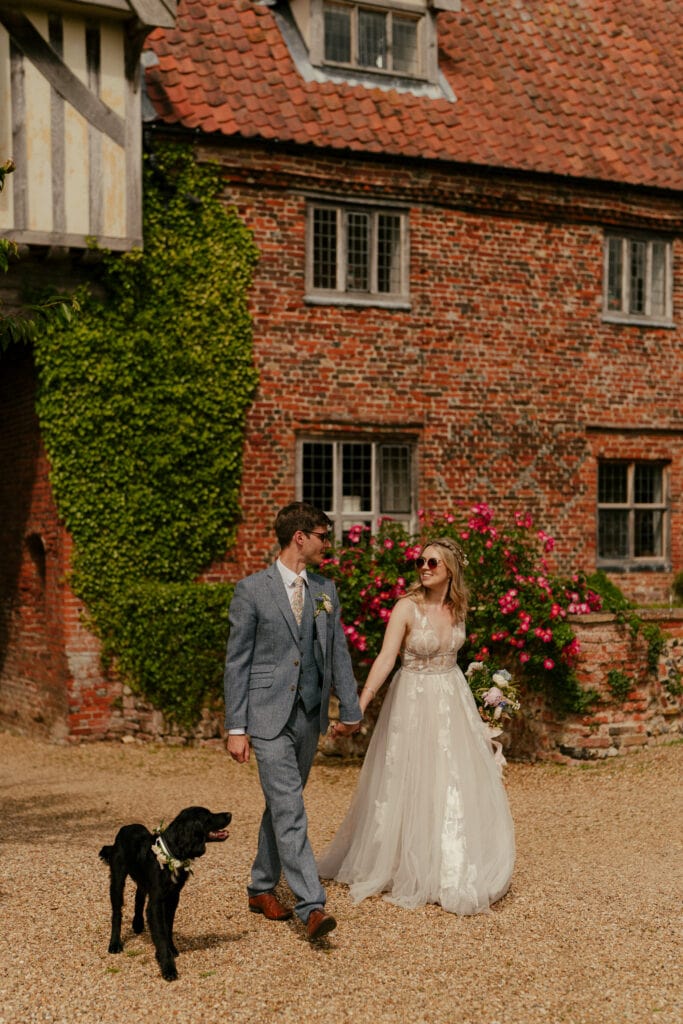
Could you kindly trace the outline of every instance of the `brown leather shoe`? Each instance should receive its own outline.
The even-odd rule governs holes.
[[[253,896],[249,896],[248,904],[251,912],[263,914],[269,920],[283,921],[292,917],[292,911],[285,907],[271,891]]]
[[[329,933],[337,926],[337,922],[333,916],[327,914],[322,910],[314,909],[310,914],[306,924],[307,938],[311,941],[316,941]]]

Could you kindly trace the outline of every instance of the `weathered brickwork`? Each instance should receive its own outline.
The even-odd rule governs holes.
[[[683,730],[683,611],[674,612],[644,613],[646,619],[659,625],[668,637],[667,646],[659,660],[656,675],[644,669],[645,643],[641,638],[634,642],[627,629],[617,627],[612,616],[598,613],[576,619],[573,624],[581,645],[579,674],[583,687],[598,692],[600,700],[586,715],[557,716],[538,695],[524,694],[524,713],[506,729],[507,748],[512,756],[562,762],[593,760],[629,753],[642,747],[679,738]],[[617,698],[608,685],[608,674],[613,668],[622,673],[633,683],[625,700]]]
[[[645,228],[682,234],[680,207],[666,196],[499,177],[448,174],[434,167],[415,169],[376,162],[282,156],[276,163],[256,147],[248,149],[201,149],[203,156],[224,163],[226,203],[234,204],[252,230],[261,254],[253,297],[256,357],[261,375],[260,391],[249,418],[242,500],[245,520],[229,574],[258,569],[272,550],[273,511],[295,493],[295,443],[300,434],[381,436],[391,430],[417,440],[419,457],[419,505],[439,510],[485,500],[503,513],[523,506],[555,537],[558,568],[595,568],[597,459],[662,459],[671,465],[671,562],[674,572],[683,566],[683,365],[682,330],[607,323],[601,319],[604,227]],[[306,304],[304,296],[306,195],[410,201],[410,311]],[[672,572],[614,577],[630,596],[643,601],[668,601]],[[674,313],[680,317],[683,299],[683,258],[679,241],[674,247]]]
[[[35,373],[29,353],[23,348],[3,357],[0,384],[0,522],[2,526],[0,555],[0,719],[22,730],[42,735],[64,735],[66,730],[68,668],[66,663],[64,639],[64,596],[62,583],[65,566],[62,534],[48,480],[47,467],[34,409]]]
[[[649,613],[650,620],[659,623],[669,639],[654,676],[643,669],[644,648],[641,641],[634,645],[627,632],[615,625],[612,616],[596,614],[573,621],[581,644],[580,677],[585,688],[598,690],[600,700],[588,714],[559,717],[538,694],[522,693],[523,712],[505,728],[503,739],[506,753],[511,759],[546,760],[569,763],[629,754],[643,747],[677,739],[683,731],[683,700],[680,690],[683,673],[683,611],[668,613]],[[70,681],[70,700],[78,699],[82,715],[70,719],[71,730],[67,738],[72,741],[100,739],[184,745],[219,746],[223,745],[222,716],[206,713],[192,734],[185,733],[165,720],[164,716],[115,679],[89,687]],[[339,742],[323,737],[320,746],[320,756],[359,756],[365,752],[371,731]],[[607,684],[608,671],[616,666],[634,682],[625,700],[616,698]]]
[[[255,357],[260,373],[259,392],[248,417],[242,495],[243,518],[236,546],[205,577],[234,579],[263,566],[274,554],[273,520],[276,509],[295,497],[296,442],[300,436],[405,437],[417,443],[419,506],[440,511],[485,500],[502,514],[525,507],[556,540],[557,569],[595,568],[597,459],[660,459],[670,464],[671,571],[613,577],[632,597],[647,603],[668,601],[673,575],[683,569],[683,339],[681,329],[608,324],[601,319],[604,227],[613,225],[664,231],[674,237],[674,317],[680,322],[683,308],[682,216],[672,196],[508,176],[456,175],[438,167],[271,152],[248,147],[201,148],[200,155],[223,164],[225,204],[234,205],[252,231],[261,255],[252,292]],[[81,622],[81,608],[66,584],[71,549],[53,503],[34,407],[34,371],[26,354],[3,358],[0,415],[0,491],[2,611],[0,622],[0,721],[23,730],[74,738],[170,735],[160,715],[144,707],[116,681],[103,678],[96,642]],[[407,203],[410,234],[410,310],[305,302],[305,214],[307,195]],[[573,724],[571,735],[546,719],[547,751],[593,749],[623,751],[629,744],[611,739],[619,720]],[[215,723],[206,722],[196,738],[216,742]],[[630,720],[644,711],[635,706],[618,711]]]

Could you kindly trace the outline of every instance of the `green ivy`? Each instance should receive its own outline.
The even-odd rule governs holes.
[[[225,209],[219,199],[221,184],[217,168],[197,165],[186,148],[169,145],[145,160],[144,248],[121,255],[104,254],[101,283],[105,298],[80,294],[81,311],[66,330],[54,324],[35,341],[39,377],[37,408],[51,466],[51,480],[59,511],[75,543],[72,586],[87,607],[92,625],[134,689],[181,724],[190,725],[198,719],[203,698],[215,686],[214,672],[201,657],[207,636],[220,627],[225,645],[226,588],[188,587],[205,566],[222,556],[234,539],[237,520],[245,415],[258,381],[252,358],[252,328],[247,299],[258,251],[237,213]],[[160,659],[175,631],[183,638],[184,669],[171,672],[168,659]],[[165,685],[155,667],[162,660],[169,674]]]
[[[170,583],[145,583],[125,588],[108,607],[108,627],[115,646],[117,669],[125,679],[138,681],[146,699],[155,707],[162,709],[167,718],[190,730],[195,725],[203,709],[215,708],[222,693],[223,666],[228,628],[228,611],[234,587],[226,584]],[[105,645],[105,659],[110,651]]]
[[[615,701],[618,703],[623,703],[634,688],[636,684],[634,680],[628,676],[623,671],[616,669],[612,669],[608,672],[607,679],[607,683]]]
[[[641,635],[647,646],[646,662],[648,671],[653,674],[657,672],[659,660],[667,645],[667,636],[658,624],[645,622],[635,609],[635,605],[629,600],[617,586],[610,581],[604,572],[598,571],[588,577],[587,583],[601,597],[603,609],[612,613],[618,625],[624,629],[628,628],[634,641]]]

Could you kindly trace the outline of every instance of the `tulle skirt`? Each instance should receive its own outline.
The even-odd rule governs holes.
[[[321,877],[347,883],[354,902],[380,892],[392,902],[409,909],[432,902],[453,913],[468,915],[483,912],[508,891],[515,860],[514,829],[500,770],[470,690],[458,666],[434,674],[402,668],[396,674],[387,693],[362,768],[356,792],[341,827],[317,863]]]

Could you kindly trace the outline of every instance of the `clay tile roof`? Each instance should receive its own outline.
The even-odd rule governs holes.
[[[438,15],[440,68],[456,100],[343,82],[305,80],[296,66],[270,5],[252,0],[180,0],[176,27],[156,29],[146,41],[159,60],[146,71],[148,93],[161,122],[228,136],[272,139],[339,150],[390,154],[674,189],[683,189],[683,22],[679,0],[622,0],[617,4],[596,0],[505,0],[462,0],[462,12]]]

